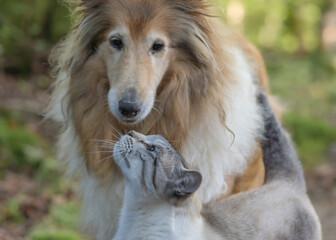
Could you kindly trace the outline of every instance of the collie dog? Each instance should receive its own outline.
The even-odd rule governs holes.
[[[83,223],[96,239],[112,239],[117,227],[123,192],[123,177],[112,158],[113,143],[124,133],[133,130],[146,134],[160,134],[167,138],[186,160],[190,168],[200,171],[203,177],[203,181],[199,191],[201,199],[205,203],[260,186],[264,181],[264,168],[261,149],[258,141],[264,126],[262,115],[257,103],[256,91],[260,87],[267,89],[265,68],[259,52],[249,43],[211,16],[208,4],[202,0],[82,0],[77,3],[75,13],[77,21],[70,34],[59,44],[55,47],[51,55],[51,63],[56,80],[48,112],[49,116],[63,127],[59,140],[59,158],[66,161],[70,173],[77,172],[80,178],[79,191],[83,200]]]

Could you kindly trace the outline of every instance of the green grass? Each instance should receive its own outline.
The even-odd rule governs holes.
[[[37,142],[36,136],[29,132],[25,127],[18,125],[10,120],[0,118],[0,149],[2,157],[2,165],[6,164],[16,164],[21,165],[26,163],[30,163],[33,165],[38,164],[38,159],[37,159],[33,149]]]
[[[1,158],[0,165],[0,171],[8,167],[14,167],[36,169],[43,169],[47,167],[48,159],[53,158],[53,156],[47,143],[36,133],[29,129],[24,121],[24,116],[20,115],[17,111],[4,110],[0,110],[0,154]]]
[[[36,190],[37,194],[50,196],[52,200],[48,213],[38,224],[34,226],[29,235],[28,239],[35,240],[72,240],[87,239],[80,234],[78,229],[79,221],[80,203],[75,200],[68,202],[64,196],[64,192],[69,189],[73,189],[73,182],[71,183],[63,175],[62,168],[57,163],[56,159],[49,143],[40,136],[26,125],[24,116],[15,111],[5,110],[0,110],[0,176],[8,169],[29,174],[36,182],[42,183],[42,188]],[[5,205],[5,212],[0,213],[0,223],[4,221],[14,224],[22,224],[25,219],[20,210],[20,203],[25,193],[17,195],[2,203]],[[63,199],[60,204],[57,199]]]
[[[75,232],[70,230],[50,229],[40,229],[42,230],[37,230],[31,234],[30,239],[33,240],[83,240],[83,239],[79,234]]]
[[[317,119],[300,117],[292,113],[284,115],[284,121],[290,130],[294,141],[297,147],[298,152],[302,160],[306,167],[311,167],[325,160],[325,153],[328,147],[334,142],[336,142],[336,128],[326,121]]]
[[[21,170],[27,170],[35,173],[34,176],[37,180],[47,181],[51,183],[53,182],[55,178],[58,178],[60,170],[55,158],[54,154],[49,143],[35,132],[29,129],[29,128],[24,121],[25,117],[16,111],[6,110],[0,110],[0,177],[4,170],[8,168]]]
[[[28,239],[33,240],[76,240],[80,239],[82,240],[89,239],[84,236],[80,234],[79,227],[79,216],[80,204],[76,201],[72,201],[72,202],[53,205],[50,210],[49,215],[45,217],[41,223],[34,227]]]
[[[80,205],[76,202],[72,202],[65,204],[61,204],[53,206],[50,212],[54,223],[58,226],[62,227],[66,227],[74,229],[78,227],[78,219],[79,221],[78,213],[80,209]]]
[[[16,199],[11,199],[7,202],[6,207],[8,212],[7,213],[7,219],[5,220],[8,220],[12,222],[18,223],[19,222],[23,219],[23,217],[19,209],[19,201]]]

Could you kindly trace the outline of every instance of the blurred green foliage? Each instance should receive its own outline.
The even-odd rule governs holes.
[[[20,114],[15,114],[15,111],[7,110],[0,110],[0,155],[1,159],[0,164],[0,177],[3,170],[9,167],[14,168],[26,168],[26,170],[33,169],[42,169],[46,171],[41,171],[35,176],[39,176],[44,174],[51,177],[51,170],[55,171],[52,153],[48,150],[49,148],[48,144],[36,133],[27,128]]]
[[[1,117],[0,120],[0,151],[2,160],[0,164],[0,169],[5,167],[10,163],[14,166],[21,166],[27,164],[37,167],[40,163],[43,156],[36,152],[40,151],[34,147],[37,145],[37,138],[34,134],[30,132],[23,126],[15,122],[5,118]]]
[[[53,205],[48,216],[38,225],[34,229],[31,233],[29,239],[34,240],[79,240],[79,239],[83,240],[87,239],[83,236],[78,234],[79,211],[80,205],[76,202],[68,202],[70,203],[57,204]]]
[[[260,47],[267,49],[271,49],[280,52],[312,52],[318,50],[321,46],[320,42],[322,17],[325,11],[329,9],[335,1],[333,0],[244,0],[212,0],[216,5],[223,6],[217,14],[223,15],[227,22],[231,22],[241,28],[250,39]],[[243,14],[242,23],[239,23],[239,15]]]
[[[17,199],[11,199],[7,202],[6,206],[8,210],[8,216],[6,220],[9,220],[13,222],[19,222],[23,217],[21,212],[19,208],[20,207],[19,202]],[[6,219],[0,219],[3,221]]]
[[[75,213],[79,212],[79,206],[77,203],[73,202],[72,203],[62,204],[54,206],[51,210],[51,214],[53,218],[53,220],[58,226],[65,227],[75,228],[77,227],[78,217]]]
[[[0,66],[7,72],[15,74],[27,74],[33,70],[35,61],[46,59],[51,46],[62,36],[67,32],[70,26],[69,11],[65,5],[56,0],[28,0],[20,1],[0,0]]]
[[[9,169],[31,175],[31,178],[38,182],[43,183],[44,189],[41,189],[44,195],[51,196],[61,196],[67,188],[72,190],[73,186],[67,179],[63,177],[62,168],[56,163],[53,151],[50,150],[50,145],[43,140],[37,133],[29,129],[24,120],[23,116],[19,113],[15,111],[6,110],[0,110],[0,180],[5,172]],[[50,207],[49,212],[42,220],[42,221],[34,226],[27,239],[36,240],[48,240],[52,239],[57,240],[73,240],[86,239],[84,236],[78,233],[79,214],[80,204],[76,201],[69,201],[71,202],[52,203]],[[20,208],[24,194],[22,193],[4,203],[6,211],[0,215],[0,225],[5,222],[15,224],[22,224],[26,220]]]
[[[265,56],[267,66],[271,85],[272,92],[279,98],[281,103],[285,106],[285,114],[283,120],[287,128],[291,134],[297,147],[298,152],[302,161],[306,167],[310,167],[325,160],[326,152],[332,143],[336,142],[336,100],[335,96],[336,92],[336,75],[332,65],[332,56],[327,54],[312,54],[304,56],[299,56],[283,54],[276,54],[268,52]]]
[[[307,56],[279,55],[268,54],[265,57],[272,90],[276,95],[280,97],[285,104],[287,109],[298,115],[310,116],[316,118],[323,118],[332,120],[333,113],[336,113],[336,100],[335,96],[336,84],[336,75],[332,65],[332,56],[312,54]]]
[[[40,229],[42,230],[37,230],[32,233],[29,239],[34,240],[84,240],[82,239],[84,238],[74,231],[68,230],[64,230],[56,229],[50,230]]]
[[[332,126],[327,121],[306,117],[307,118],[297,116],[292,114],[285,114],[284,119],[285,123],[290,127],[294,140],[294,141],[298,148],[298,152],[304,162],[306,167],[311,167],[324,160],[324,155],[327,148],[332,143],[336,141],[336,128]]]
[[[321,24],[322,14],[336,1],[332,0],[288,0],[284,1],[274,0],[210,0],[217,6],[221,6],[223,10],[218,12],[219,16],[224,16],[224,19],[229,20],[231,15],[239,17],[242,14],[241,23],[236,22],[252,41],[262,48],[275,50],[281,52],[312,52],[320,49]],[[0,0],[0,65],[7,72],[18,74],[26,74],[36,67],[34,63],[42,58],[45,62],[50,48],[58,40],[68,32],[71,23],[70,16],[71,14],[65,0],[32,0],[18,1]]]

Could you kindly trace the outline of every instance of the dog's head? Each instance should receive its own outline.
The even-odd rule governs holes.
[[[167,28],[164,13],[166,10],[155,10],[156,4],[148,4],[144,1],[114,1],[113,8],[113,13],[111,21],[113,24],[107,32],[103,41],[98,48],[101,53],[106,64],[107,73],[110,84],[110,89],[108,95],[108,104],[111,111],[115,117],[124,122],[137,122],[145,118],[149,113],[153,107],[157,89],[168,68],[173,53],[172,44]]]
[[[148,134],[155,133],[174,141],[174,147],[178,148],[190,125],[205,104],[206,99],[213,99],[215,95],[222,95],[220,82],[215,80],[220,76],[225,75],[230,71],[226,63],[229,57],[225,55],[222,46],[231,43],[225,38],[220,38],[212,23],[212,19],[208,17],[206,3],[202,0],[79,0],[74,15],[77,21],[68,37],[54,48],[51,57],[51,64],[57,79],[50,107],[49,115],[62,121],[73,124],[80,140],[81,148],[86,160],[87,168],[102,176],[106,176],[114,167],[113,161],[100,161],[109,158],[109,153],[93,139],[115,139],[118,130],[124,133],[132,129]]]
[[[107,92],[107,105],[111,113],[122,123],[137,123],[146,118],[152,110],[161,87],[169,82],[177,72],[190,76],[180,76],[185,83],[178,82],[175,84],[184,84],[183,90],[185,94],[181,99],[189,99],[191,95],[204,91],[207,79],[204,75],[208,70],[209,59],[213,56],[206,33],[208,25],[203,12],[205,5],[203,1],[189,0],[93,0],[82,0],[79,8],[83,15],[75,30],[78,40],[77,52],[71,59],[71,64],[75,65],[78,70],[91,58],[98,58],[102,64],[106,75],[109,88]],[[196,90],[185,87],[193,81]],[[86,77],[82,73],[81,78]]]

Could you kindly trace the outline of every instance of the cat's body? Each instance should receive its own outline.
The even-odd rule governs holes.
[[[138,197],[136,193],[137,191],[128,186],[128,189],[124,193],[125,201],[122,208],[121,213],[121,217],[119,225],[120,226],[114,239],[114,240],[139,239],[149,240],[164,239],[175,239],[174,234],[173,227],[174,223],[173,208],[171,204],[162,201],[152,202],[144,202],[138,199]]]
[[[213,233],[213,237],[209,238],[209,232],[205,231],[205,224],[200,212],[202,206],[201,201],[196,195],[187,196],[197,190],[201,182],[201,176],[199,173],[185,169],[183,164],[182,159],[163,137],[159,136],[145,136],[133,131],[122,138],[120,142],[116,144],[115,151],[117,154],[115,158],[125,177],[125,182],[124,201],[121,212],[119,227],[113,240],[151,240],[172,239],[177,240],[216,239],[220,239],[218,234]],[[151,156],[150,150],[145,149],[156,144],[157,155]],[[185,198],[184,202],[179,198]]]
[[[119,227],[116,236],[112,240],[195,240],[212,239],[210,240],[222,239],[219,234],[212,230],[200,215],[191,217],[187,211],[183,206],[178,207],[169,202],[160,200],[155,201],[153,200],[146,202],[138,201],[136,191],[126,189],[124,197],[128,197],[127,198],[123,205]]]
[[[266,171],[266,184],[257,189],[246,192],[240,193],[223,200],[202,205],[197,193],[193,194],[201,184],[201,175],[197,172],[185,169],[180,155],[161,136],[144,136],[133,132],[122,138],[115,148],[115,158],[125,177],[125,186],[124,201],[118,230],[114,240],[138,240],[143,239],[150,240],[169,239],[173,240],[238,239],[267,239],[316,240],[321,239],[321,231],[319,222],[314,210],[307,196],[305,183],[301,166],[293,148],[271,110],[264,94],[262,92],[259,97],[259,103],[264,112],[265,129],[262,141]]]

